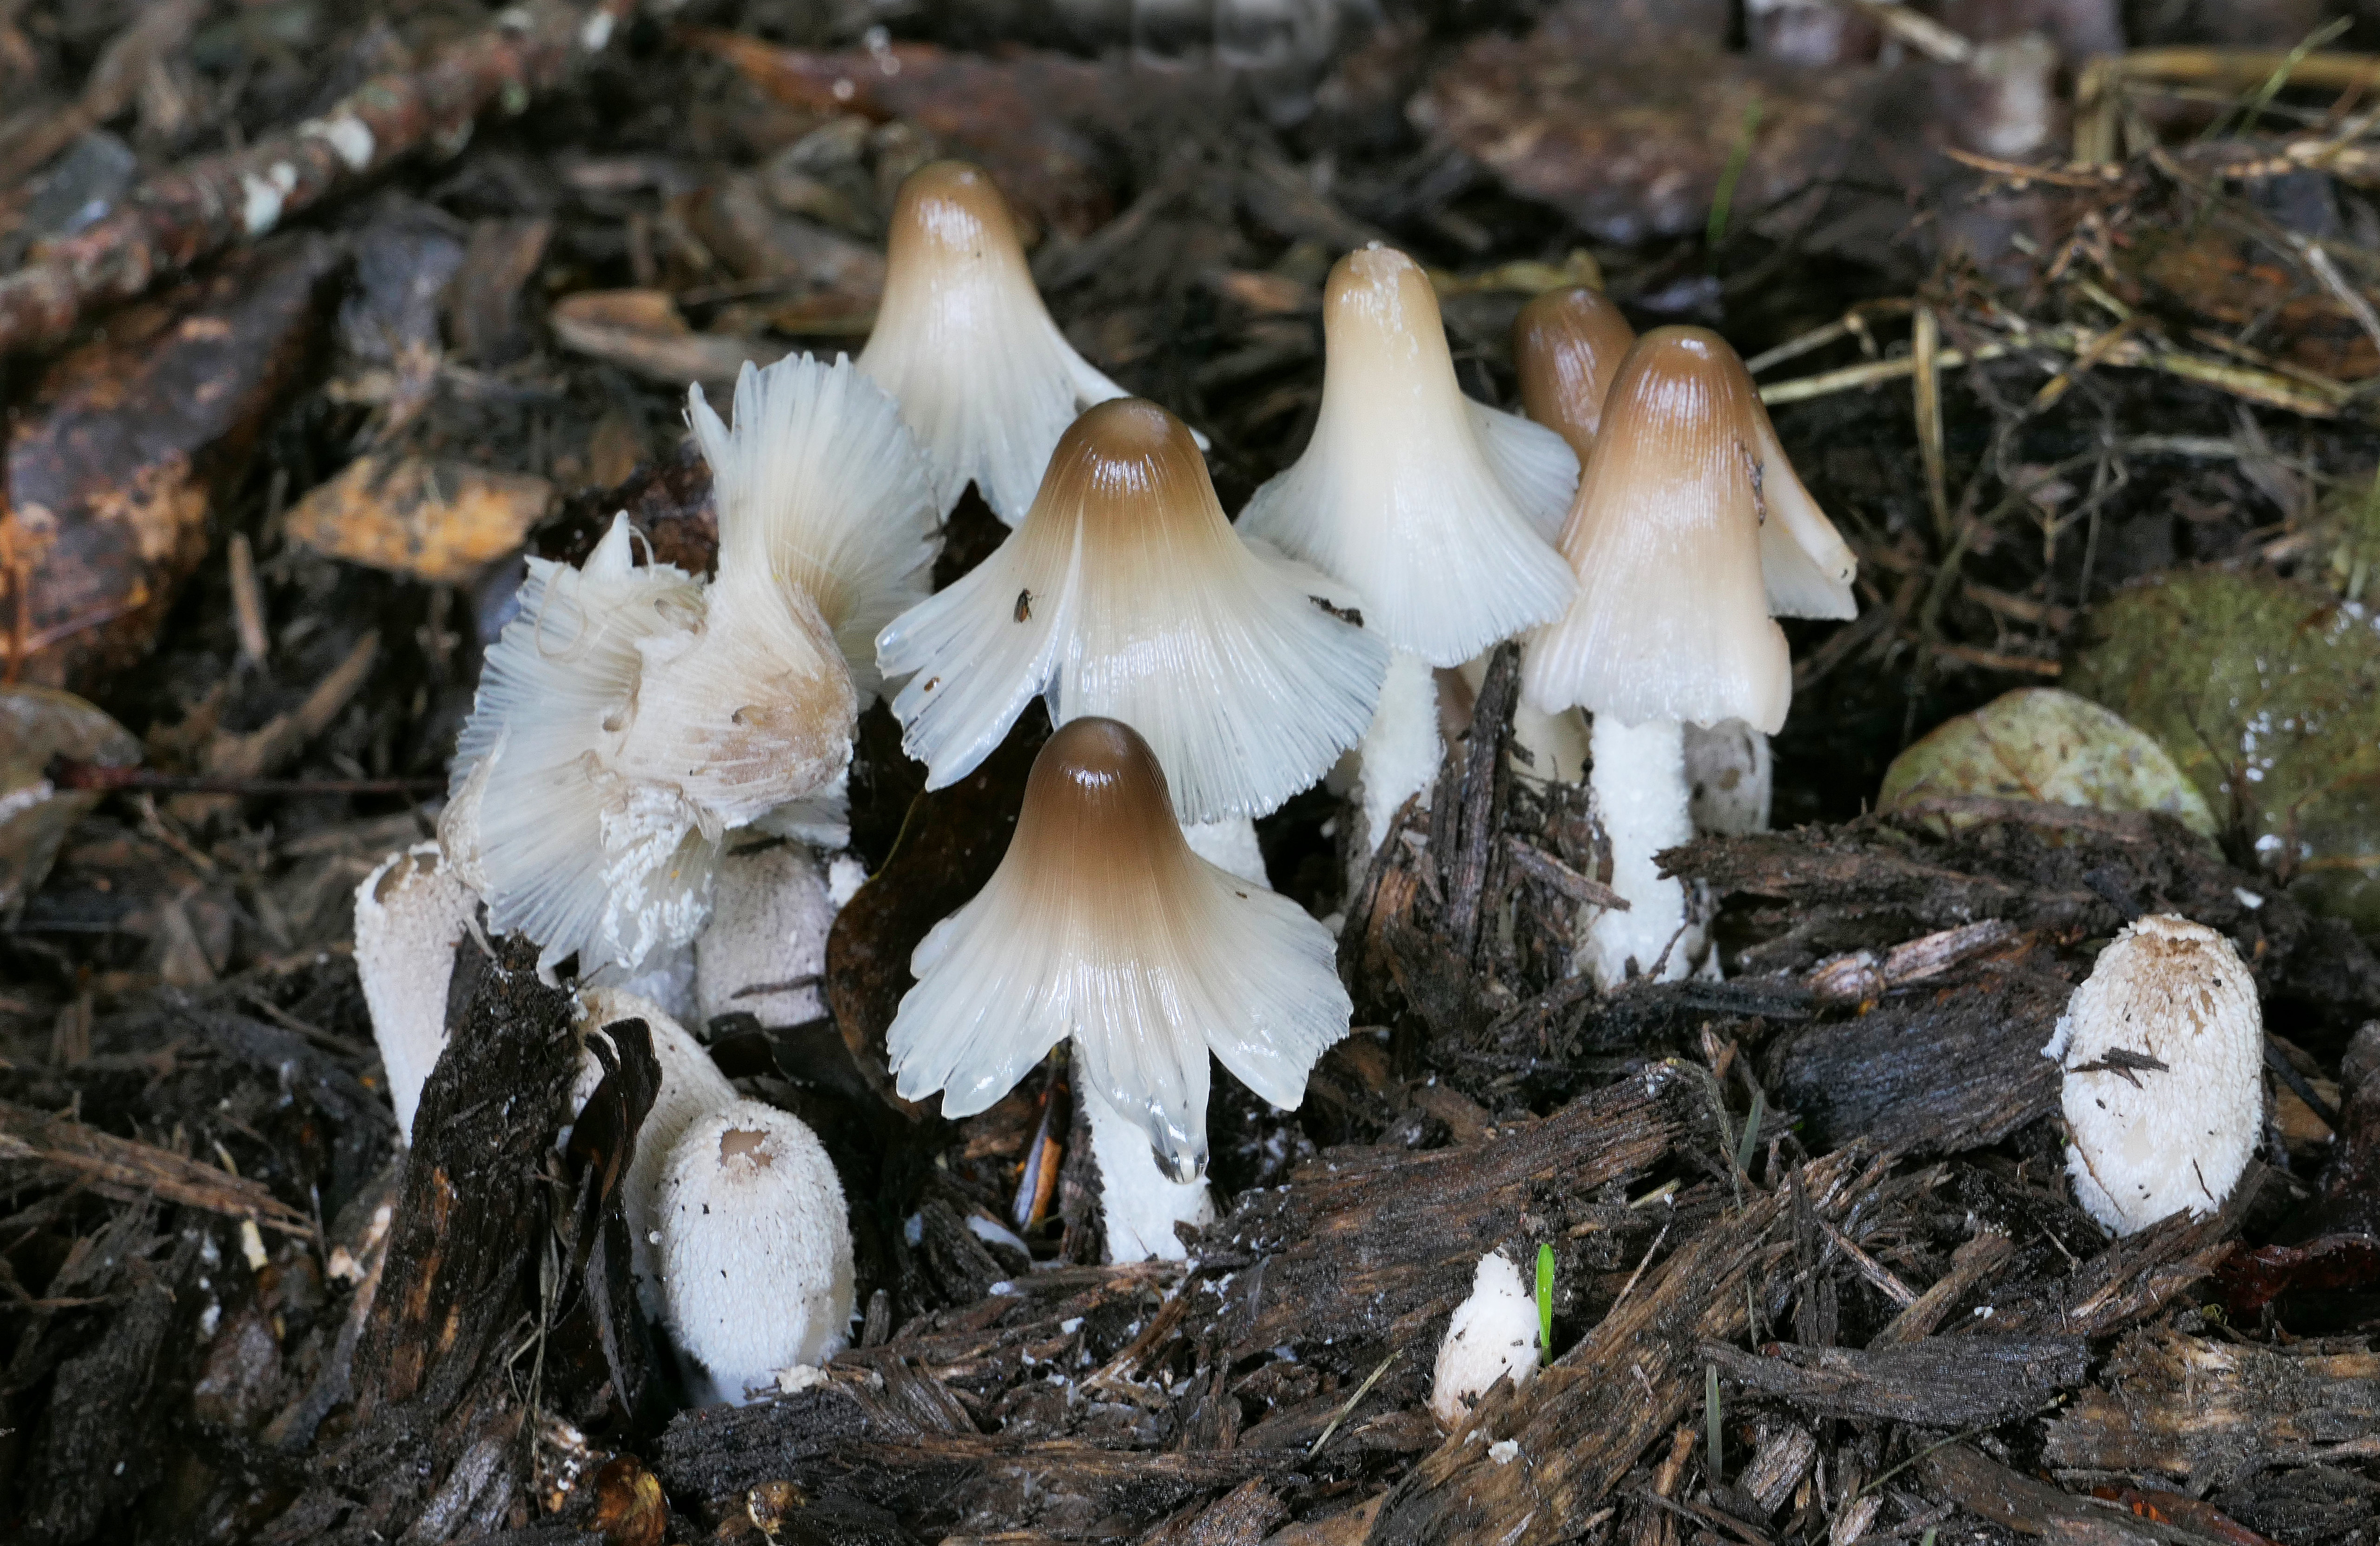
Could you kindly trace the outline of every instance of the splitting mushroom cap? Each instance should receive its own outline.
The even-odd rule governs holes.
[[[1516,1388],[1529,1382],[1539,1363],[1540,1323],[1532,1291],[1519,1268],[1500,1251],[1491,1251],[1477,1263],[1472,1293],[1455,1309],[1437,1355],[1429,1407],[1442,1424],[1452,1429],[1500,1380],[1509,1375]]]
[[[1523,403],[1531,420],[1560,432],[1584,468],[1589,460],[1609,384],[1636,335],[1618,307],[1596,288],[1581,286],[1548,291],[1526,303],[1516,319],[1513,331],[1515,361]]]
[[[995,514],[1011,526],[1023,520],[1054,445],[1084,408],[1126,393],[1083,359],[1060,332],[1038,294],[1006,201],[985,171],[946,160],[920,167],[903,182],[892,215],[886,279],[874,329],[856,364],[896,399],[931,464],[939,511],[947,516],[972,481]]]
[[[2262,1132],[2265,1106],[2261,1010],[2252,977],[2230,941],[2212,929],[2173,915],[2151,915],[2128,925],[2100,955],[2087,980],[2074,992],[2044,1054],[2061,1064],[2063,1110],[2071,1137],[2067,1161],[2079,1203],[2118,1235],[2133,1233],[2179,1211],[2207,1213],[2222,1204],[2244,1171]]]
[[[1667,327],[1644,335],[1624,357],[1607,396],[1594,450],[1562,538],[1563,551],[1581,580],[1568,614],[1531,640],[1524,669],[1524,695],[1541,711],[1578,705],[1629,724],[1672,720],[1706,725],[1737,718],[1769,735],[1780,728],[1791,699],[1791,659],[1772,615],[1851,615],[1852,557],[1786,464],[1743,365],[1723,340],[1703,329]]]
[[[873,639],[881,627],[929,593],[938,520],[929,466],[891,396],[840,355],[832,365],[801,354],[761,369],[747,362],[735,388],[732,431],[710,407],[698,383],[690,388],[687,417],[713,474],[721,536],[720,572],[768,577],[779,591],[807,597],[836,640],[863,702],[878,690]]]
[[[359,884],[355,895],[355,954],[358,974],[388,1083],[401,1140],[409,1143],[421,1092],[446,1042],[446,1009],[455,949],[470,928],[480,899],[443,859],[437,843],[423,843],[387,857]]]
[[[658,1253],[652,1236],[661,1227],[660,1190],[671,1148],[688,1125],[703,1114],[736,1102],[737,1094],[702,1044],[656,1002],[617,987],[582,988],[577,996],[580,1022],[588,1037],[603,1035],[606,1027],[633,1018],[645,1021],[660,1071],[660,1082],[651,1105],[637,1133],[633,1157],[622,1183],[622,1206],[630,1243],[632,1275],[648,1313],[658,1316],[664,1309]],[[603,1067],[592,1051],[584,1051],[570,1099],[575,1118],[603,1079]]]
[[[661,1187],[662,1261],[669,1326],[674,1342],[704,1368],[722,1399],[739,1405],[752,1388],[774,1389],[779,1369],[821,1364],[844,1346],[855,1296],[854,1257],[843,1190],[827,1152],[808,1127],[786,1112],[740,1098],[689,1123],[670,1149]]]
[[[1388,649],[1372,635],[1325,612],[1283,564],[1264,562],[1242,542],[1217,501],[1203,461],[1185,426],[1160,406],[1124,398],[1090,408],[1065,432],[1025,524],[972,573],[897,619],[878,637],[879,662],[887,677],[910,677],[892,701],[907,752],[929,765],[928,787],[942,787],[966,775],[990,755],[1034,695],[1046,692],[1053,723],[1102,714],[1132,724],[1156,750],[1186,822],[1269,811],[1319,777],[1364,732],[1387,666]]]
[[[1575,458],[1557,433],[1465,399],[1457,384],[1435,294],[1425,273],[1406,255],[1377,245],[1343,256],[1330,274],[1325,300],[1326,360],[1322,399],[1312,438],[1298,461],[1258,489],[1241,517],[1240,529],[1354,587],[1363,596],[1366,627],[1438,666],[1454,667],[1495,642],[1558,616],[1577,588],[1548,542],[1576,472]]]
[[[1133,728],[1110,719],[1081,718],[1057,730],[1036,761],[1008,853],[983,892],[929,932],[911,958],[917,982],[904,998],[887,1038],[898,1093],[913,1101],[941,1090],[944,1114],[956,1118],[989,1109],[1062,1038],[1074,1037],[1078,1078],[1145,1130],[1169,1175],[1186,1182],[1205,1165],[1209,1051],[1257,1094],[1284,1110],[1299,1104],[1314,1061],[1347,1030],[1351,1011],[1330,932],[1293,903],[1196,858],[1183,840],[1157,758]]]
[[[670,565],[635,565],[625,512],[580,568],[532,558],[518,613],[490,651],[449,780],[454,797],[441,831],[471,843],[459,864],[483,880],[492,925],[538,941],[542,972],[577,953],[583,971],[612,964],[630,970],[690,941],[707,915],[710,883],[724,832],[820,789],[844,772],[857,711],[847,668],[825,619],[809,597],[750,560],[749,506],[721,505],[721,576],[707,588]]]

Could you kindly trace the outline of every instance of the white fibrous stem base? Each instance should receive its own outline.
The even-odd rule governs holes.
[[[1173,1231],[1176,1222],[1203,1226],[1217,1215],[1211,1192],[1203,1178],[1188,1184],[1176,1183],[1160,1169],[1145,1126],[1117,1112],[1085,1081],[1083,1088],[1095,1162],[1099,1168],[1108,1262],[1115,1265],[1150,1260],[1185,1260],[1187,1251]]]
[[[1685,765],[1690,790],[1690,817],[1694,830],[1705,834],[1742,835],[1769,830],[1773,784],[1773,766],[1768,736],[1742,721],[1730,719],[1707,727],[1689,724],[1683,727]]]
[[[1636,974],[1671,980],[1689,977],[1706,951],[1703,931],[1688,922],[1687,893],[1681,880],[1660,874],[1655,855],[1693,839],[1682,724],[1675,721],[1651,721],[1633,726],[1621,724],[1612,714],[1597,714],[1591,727],[1592,767],[1589,779],[1593,809],[1611,845],[1613,866],[1610,883],[1631,907],[1593,912],[1582,931],[1574,966],[1607,989],[1628,980],[1632,960]]]
[[[1208,823],[1183,823],[1183,836],[1194,853],[1239,878],[1259,885],[1269,885],[1266,868],[1252,818],[1238,814]]]

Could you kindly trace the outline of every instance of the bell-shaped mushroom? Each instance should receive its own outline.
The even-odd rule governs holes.
[[[887,1038],[898,1093],[913,1101],[941,1091],[944,1114],[961,1118],[990,1108],[1060,1040],[1072,1037],[1075,1088],[1139,1127],[1151,1163],[1102,1168],[1102,1188],[1111,1195],[1196,1181],[1205,1167],[1209,1052],[1255,1093],[1283,1110],[1299,1105],[1313,1062],[1347,1030],[1351,1011],[1329,932],[1294,903],[1201,860],[1184,842],[1157,757],[1133,728],[1110,719],[1078,718],[1058,729],[1036,760],[1008,852],[983,892],[929,932],[911,958],[917,982],[904,998]]]
[[[910,173],[898,192],[891,223],[886,279],[874,327],[857,366],[894,396],[931,464],[939,510],[947,516],[972,481],[994,513],[1012,527],[1023,520],[1059,439],[1084,408],[1127,394],[1080,357],[1051,319],[1037,289],[1007,203],[988,175],[973,165],[945,160]]]
[[[460,737],[442,835],[451,854],[483,883],[492,925],[537,940],[545,972],[576,952],[583,973],[608,967],[632,972],[691,941],[707,915],[710,883],[725,832],[831,788],[847,768],[857,702],[844,649],[914,592],[931,518],[922,472],[893,403],[849,365],[794,357],[739,381],[737,428],[730,434],[695,394],[691,417],[715,465],[720,531],[718,575],[707,587],[669,565],[636,565],[625,513],[579,568],[531,558],[519,612],[490,651],[473,712]]]
[[[1359,747],[1362,788],[1352,853],[1370,854],[1384,838],[1389,817],[1436,772],[1440,753],[1437,688],[1427,667],[1453,667],[1559,613],[1576,588],[1549,542],[1577,477],[1577,460],[1557,432],[1473,401],[1460,392],[1435,293],[1426,274],[1405,254],[1377,244],[1344,255],[1330,273],[1324,298],[1325,369],[1321,404],[1311,439],[1297,462],[1257,489],[1239,518],[1240,530],[1319,569],[1354,592],[1339,600],[1360,609],[1365,627],[1405,656],[1388,671],[1376,715]]]
[[[638,1131],[632,1160],[621,1185],[622,1209],[630,1244],[632,1275],[647,1314],[658,1317],[664,1308],[657,1255],[661,1186],[671,1149],[686,1126],[702,1114],[735,1102],[737,1094],[703,1045],[657,1003],[619,988],[597,987],[580,990],[577,999],[580,1020],[588,1037],[602,1036],[607,1027],[635,1018],[645,1022],[661,1076],[652,1103]],[[584,1051],[570,1101],[575,1117],[604,1077],[601,1064],[591,1051]]]
[[[842,1187],[824,1147],[808,1126],[791,1114],[759,1102],[737,1099],[688,1123],[669,1151],[661,1191],[661,1254],[669,1330],[675,1345],[694,1360],[710,1385],[710,1399],[741,1406],[756,1391],[774,1391],[780,1370],[821,1365],[845,1345],[855,1296],[854,1255]]]
[[[1530,420],[1560,434],[1583,468],[1588,463],[1609,384],[1636,335],[1618,307],[1598,290],[1584,286],[1549,290],[1533,298],[1521,310],[1513,327],[1514,359],[1524,408]]]
[[[1025,524],[973,572],[898,618],[879,636],[879,662],[887,677],[909,677],[892,701],[908,753],[928,764],[928,787],[942,787],[966,775],[991,753],[1034,695],[1046,694],[1053,724],[1096,714],[1130,723],[1156,751],[1184,821],[1204,823],[1268,812],[1316,780],[1366,727],[1389,654],[1377,638],[1325,611],[1290,566],[1252,554],[1222,513],[1197,448],[1181,421],[1155,404],[1125,398],[1090,408],[1064,433]]]
[[[447,1000],[456,948],[470,929],[480,900],[443,859],[437,843],[423,843],[389,856],[360,883],[355,895],[355,955],[358,971],[395,1114],[400,1141],[408,1143],[421,1092],[445,1045]]]
[[[1578,964],[1607,986],[1637,972],[1680,978],[1703,962],[1705,940],[1687,914],[1682,884],[1659,871],[1655,856],[1693,837],[1682,726],[1739,720],[1766,735],[1781,726],[1792,690],[1790,657],[1774,615],[1852,616],[1853,558],[1784,459],[1746,371],[1725,341],[1703,329],[1666,327],[1644,335],[1626,355],[1607,397],[1593,452],[1563,534],[1563,550],[1582,581],[1567,615],[1529,641],[1524,678],[1524,699],[1545,712],[1577,704],[1592,712],[1590,788],[1613,851],[1612,885],[1631,907],[1595,913],[1587,922]]]
[[[1367,629],[1435,666],[1456,666],[1494,643],[1559,615],[1576,588],[1548,542],[1549,497],[1529,499],[1521,490],[1548,491],[1557,501],[1576,478],[1575,458],[1555,432],[1472,402],[1459,390],[1434,291],[1422,269],[1403,253],[1377,245],[1342,256],[1329,275],[1324,300],[1325,371],[1321,404],[1312,437],[1298,461],[1258,489],[1241,516],[1241,529],[1356,589]],[[1563,469],[1549,480],[1524,460]]]
[[[2118,1235],[2132,1234],[2179,1211],[2206,1213],[2220,1206],[2239,1181],[2260,1139],[2265,1118],[2264,1034],[2255,981],[2230,941],[2212,929],[2173,915],[2150,915],[2127,926],[2099,956],[2086,981],[2074,992],[2045,1053],[2063,1069],[2062,1105],[2070,1138],[2067,1162],[2077,1199],[2095,1219]]]

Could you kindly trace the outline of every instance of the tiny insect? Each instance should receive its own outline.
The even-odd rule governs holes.
[[[941,678],[937,676],[929,679],[924,685],[922,691],[930,692],[939,687]]]
[[[1027,621],[1030,617],[1033,594],[1027,588],[1020,590],[1014,605],[1014,621],[1021,623]]]

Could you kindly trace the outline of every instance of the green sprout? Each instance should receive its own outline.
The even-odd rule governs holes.
[[[1537,1255],[1536,1272],[1536,1294],[1540,1333],[1540,1360],[1545,1363],[1550,1363],[1553,1318],[1553,1287],[1555,1272],[1555,1255],[1550,1243],[1541,1243]]]

